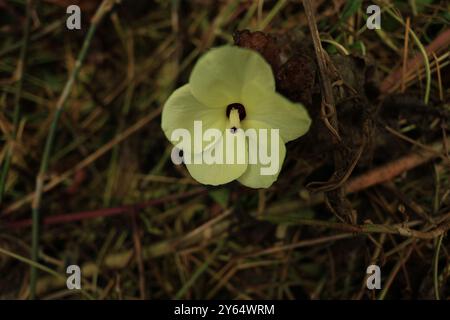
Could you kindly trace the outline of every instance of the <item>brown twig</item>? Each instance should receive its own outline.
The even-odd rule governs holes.
[[[332,141],[335,146],[333,154],[334,160],[334,167],[335,173],[326,184],[330,185],[325,195],[325,202],[330,211],[341,220],[347,220],[355,224],[356,217],[354,217],[350,204],[346,198],[342,185],[350,175],[359,158],[347,169],[346,158],[340,144],[342,140],[339,134],[338,121],[333,93],[331,80],[329,76],[331,72],[329,68],[330,60],[322,47],[313,9],[310,0],[303,0],[303,4],[314,46],[320,76],[322,92],[321,115],[325,125],[330,131]]]
[[[398,159],[375,168],[354,178],[350,178],[344,188],[345,193],[348,194],[357,192],[393,179],[397,176],[440,156],[441,152],[445,150],[444,146],[450,142],[450,138],[448,138],[443,142],[437,142],[431,145],[428,145],[426,149],[421,148],[421,149],[410,153]],[[322,192],[317,194],[312,194],[310,199],[307,201],[296,201],[286,202],[280,205],[273,205],[266,209],[266,214],[278,214],[298,210],[302,208],[315,206],[324,202],[324,196]],[[430,148],[435,151],[431,152]]]
[[[427,231],[414,230],[414,229],[409,228],[422,222],[418,221],[412,221],[407,223],[397,224],[377,224],[369,223],[356,225],[352,224],[323,220],[305,219],[295,218],[291,221],[286,218],[282,222],[288,225],[306,225],[310,226],[321,227],[359,234],[373,234],[375,233],[399,235],[406,237],[416,238],[428,240],[436,238],[445,233],[450,229],[450,211],[443,216],[439,225],[432,229]],[[271,221],[273,217],[265,215],[264,220]]]
[[[436,143],[429,147],[433,152],[430,150],[423,150],[420,152],[414,152],[381,166],[369,171],[368,172],[350,180],[344,189],[348,193],[353,193],[390,180],[404,172],[408,171],[439,156],[440,150],[442,150],[442,143]]]
[[[324,116],[324,121],[330,121],[331,128],[327,125],[333,134],[335,143],[340,139],[338,129],[338,125],[333,93],[332,89],[332,85],[328,75],[328,72],[326,54],[322,47],[313,9],[310,0],[303,0],[303,4],[309,27],[315,50],[316,58],[319,70],[323,95],[322,99],[322,116]]]
[[[402,75],[401,84],[401,92],[403,93],[405,90],[405,84],[406,70],[408,53],[409,35],[410,23],[410,19],[408,16],[406,20],[405,35],[404,45],[403,56]]]
[[[444,50],[450,46],[450,29],[448,29],[443,32],[435,39],[425,48],[429,56],[433,52],[438,52]],[[391,87],[400,81],[402,77],[402,67],[397,69],[384,79],[380,86],[380,91],[383,93],[388,93]],[[408,61],[405,68],[409,70],[413,70],[417,69],[423,65],[423,58],[421,52]]]

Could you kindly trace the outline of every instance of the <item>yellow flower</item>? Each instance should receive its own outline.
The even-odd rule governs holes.
[[[230,46],[223,46],[210,50],[201,57],[194,67],[189,79],[189,83],[175,90],[164,105],[162,115],[162,128],[166,136],[174,145],[178,145],[179,137],[175,133],[181,129],[195,137],[195,121],[201,121],[203,131],[210,129],[220,130],[223,135],[210,144],[195,139],[183,144],[183,158],[196,159],[206,155],[214,145],[221,141],[220,149],[225,154],[245,152],[244,161],[229,163],[200,163],[194,160],[185,162],[188,170],[194,179],[204,184],[217,185],[228,183],[236,179],[244,185],[254,188],[267,188],[276,180],[285,157],[285,143],[304,135],[309,129],[311,121],[305,108],[300,103],[293,103],[275,91],[275,82],[271,67],[257,52],[247,49]],[[274,173],[262,174],[266,164],[261,157],[262,152],[249,146],[255,146],[272,151],[271,157],[277,156],[277,167]],[[230,135],[225,133],[232,131],[237,136],[243,136],[244,145],[230,147],[226,142]],[[258,140],[263,132],[276,132],[278,128],[278,141],[273,141],[273,135],[264,141]],[[260,135],[246,135],[247,129],[254,129]]]

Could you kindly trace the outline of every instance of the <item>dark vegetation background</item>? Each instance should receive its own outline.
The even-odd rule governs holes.
[[[336,143],[324,122],[321,84],[305,12],[300,1],[177,0],[167,1],[120,1],[105,15],[90,39],[88,29],[101,1],[49,0],[31,4],[23,0],[0,0],[0,129],[1,133],[0,298],[24,299],[34,296],[43,299],[82,298],[111,299],[177,298],[198,299],[449,299],[449,242],[446,236],[450,221],[450,169],[448,157],[450,6],[446,0],[374,1],[314,1],[318,30],[336,71],[332,76],[341,143]],[[173,90],[186,82],[196,59],[210,47],[233,42],[259,51],[274,66],[278,90],[293,100],[304,102],[312,115],[314,126],[306,136],[288,144],[286,160],[277,182],[268,190],[252,190],[233,183],[219,187],[201,186],[193,180],[183,166],[174,166],[170,160],[171,147],[160,129],[160,108]],[[65,84],[77,70],[76,61],[84,40],[89,46],[59,118],[55,119]],[[82,292],[65,289],[65,267],[74,263],[82,267]],[[78,4],[82,10],[82,30],[68,31],[65,26],[67,5]],[[382,268],[382,290],[366,290],[366,267],[374,262]],[[366,7],[376,3],[383,9],[380,31],[365,28]],[[44,147],[53,124],[57,124],[53,146],[45,159]],[[32,224],[37,236],[39,246],[32,247]],[[428,53],[429,66],[423,63],[421,48]],[[29,273],[32,265],[39,270],[36,279]],[[32,204],[40,219],[32,221]],[[265,33],[235,33],[245,29]],[[427,69],[432,81],[427,85]]]

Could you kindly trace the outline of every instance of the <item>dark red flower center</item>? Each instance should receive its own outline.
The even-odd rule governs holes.
[[[226,112],[226,116],[229,118],[231,111],[231,110],[236,109],[238,112],[240,121],[241,121],[246,117],[246,113],[245,108],[241,103],[232,103],[227,106]]]

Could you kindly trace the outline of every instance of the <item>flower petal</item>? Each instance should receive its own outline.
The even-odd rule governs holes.
[[[258,88],[263,91],[267,90],[273,92],[275,89],[275,82],[271,67],[260,54],[252,50],[231,46],[223,46],[210,50],[200,58],[194,67],[190,77],[189,82],[193,95],[200,101],[209,107],[217,108],[224,107],[232,103],[238,103],[245,92],[254,88]]]
[[[269,188],[277,179],[286,155],[286,151],[284,142],[278,134],[272,135],[270,126],[258,121],[250,121],[252,120],[246,122],[245,127],[248,138],[249,150],[249,163],[247,169],[243,175],[239,177],[238,181],[247,187],[256,188]],[[248,130],[253,128],[259,134],[253,137],[248,134]],[[252,157],[256,156],[257,153],[257,163],[252,165]],[[278,142],[278,149],[274,143]],[[254,146],[257,146],[257,151],[255,151]],[[261,157],[266,155],[267,159]],[[266,129],[266,131],[261,131],[261,129]]]
[[[246,171],[248,161],[247,142],[244,133],[242,129],[237,129],[234,134],[225,134],[230,131],[227,129],[222,134],[213,147],[209,146],[202,154],[191,155],[193,154],[185,154],[184,159],[187,168],[192,177],[200,183],[210,185],[221,185],[233,181],[242,175]],[[234,144],[230,144],[234,141],[230,138],[235,138]],[[198,164],[195,163],[198,160]]]
[[[167,138],[175,145],[177,142],[174,132],[179,129],[186,129],[189,133],[191,137],[189,145],[191,147],[184,148],[183,152],[196,152],[193,145],[196,137],[199,141],[203,137],[194,134],[194,121],[202,121],[202,131],[212,128],[216,128],[223,132],[229,119],[226,116],[226,110],[219,109],[207,108],[192,95],[189,84],[187,84],[174,91],[165,104],[163,108],[161,126]],[[203,146],[200,141],[199,153],[203,150]]]
[[[246,109],[247,117],[243,122],[253,120],[263,122],[274,128],[279,129],[282,140],[286,143],[299,137],[305,134],[309,129],[311,121],[307,111],[303,105],[298,103],[294,103],[276,92],[272,92],[259,90],[251,90],[244,96],[243,103]]]

